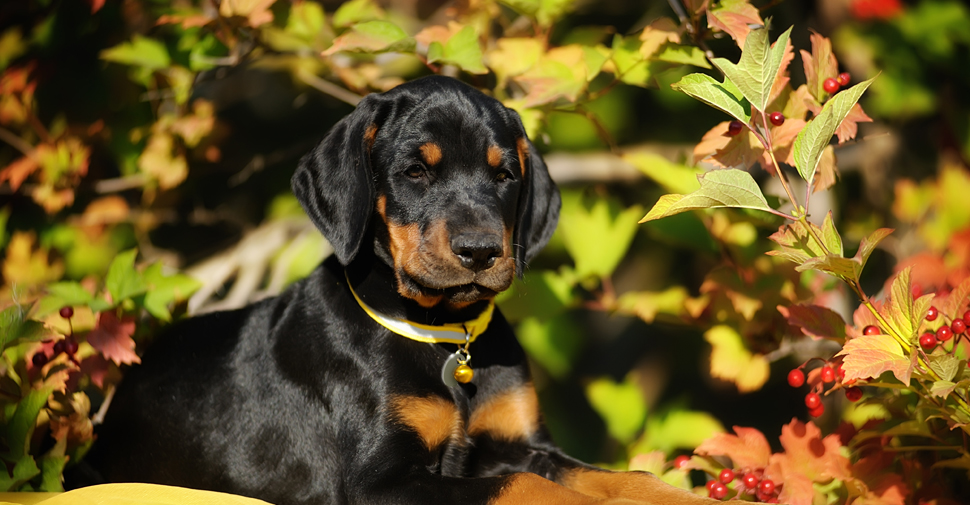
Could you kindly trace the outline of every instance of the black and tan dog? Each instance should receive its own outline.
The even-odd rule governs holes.
[[[625,503],[678,504],[710,501],[668,486],[645,472],[606,472],[571,458],[556,447],[543,427],[523,350],[492,300],[548,241],[557,222],[560,199],[541,158],[527,138],[518,116],[495,100],[456,80],[430,76],[366,98],[300,163],[292,187],[308,214],[335,248],[335,255],[280,296],[246,308],[189,319],[160,338],[121,383],[89,460],[107,482],[139,481],[224,491],[261,498],[275,504],[444,504],[528,503],[553,504]]]

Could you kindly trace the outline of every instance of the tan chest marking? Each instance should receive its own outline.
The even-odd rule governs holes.
[[[527,439],[538,429],[539,418],[538,401],[534,388],[529,384],[500,394],[490,398],[472,412],[467,433],[472,436],[488,435],[497,440],[516,441]]]
[[[441,397],[433,396],[425,397],[398,395],[391,398],[392,414],[397,421],[405,425],[416,433],[423,442],[429,451],[433,451],[443,443],[449,440],[456,443],[460,442],[463,428],[460,414],[455,406],[451,401]]]

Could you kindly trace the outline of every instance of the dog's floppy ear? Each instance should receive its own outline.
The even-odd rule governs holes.
[[[381,96],[368,94],[359,104],[355,111],[338,122],[318,145],[301,159],[291,181],[293,192],[310,218],[334,248],[335,255],[342,264],[347,265],[358,252],[370,221],[375,199],[375,190],[369,153],[379,129]]]
[[[535,147],[524,135],[518,141],[518,154],[523,174],[523,185],[519,199],[519,206],[514,235],[516,270],[519,276],[523,275],[527,264],[547,243],[555,230],[559,215],[561,201],[558,189],[550,177],[546,165]]]

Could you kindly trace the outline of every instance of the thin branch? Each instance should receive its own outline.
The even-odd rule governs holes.
[[[313,74],[304,70],[298,71],[298,77],[305,83],[324,93],[344,102],[356,107],[358,103],[362,100],[362,97]]]
[[[4,141],[19,151],[26,156],[31,156],[31,154],[34,149],[30,144],[14,133],[0,126],[0,140]]]

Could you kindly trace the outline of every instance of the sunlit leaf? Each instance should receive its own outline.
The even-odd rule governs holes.
[[[728,326],[720,325],[712,328],[705,333],[704,338],[712,345],[711,362],[711,376],[734,383],[742,393],[755,391],[761,388],[767,380],[770,372],[768,363],[764,356],[759,354],[753,354],[745,347],[741,337],[736,330]]]
[[[147,289],[144,299],[144,308],[154,316],[164,321],[171,321],[171,315],[168,308],[169,304],[179,300],[185,300],[194,292],[202,286],[201,282],[182,274],[163,275],[161,263],[154,263],[144,270],[143,277]]]
[[[12,415],[4,425],[6,452],[2,454],[4,459],[8,461],[17,461],[29,454],[30,442],[36,423],[37,418],[41,410],[47,403],[48,399],[55,388],[50,386],[39,389],[34,389],[21,399]]]
[[[686,195],[674,194],[662,196],[646,216],[640,222],[644,222],[661,218],[690,210],[727,207],[740,208],[745,208],[768,211],[772,210],[754,179],[746,171],[727,169],[710,171],[699,177],[700,189]]]
[[[130,42],[125,42],[101,52],[100,57],[105,60],[123,64],[142,67],[149,70],[158,70],[169,66],[171,62],[168,52],[163,43],[155,39],[145,37],[135,34]]]
[[[772,88],[786,53],[786,46],[791,32],[791,28],[785,31],[776,41],[773,46],[769,44],[767,28],[750,31],[745,41],[740,61],[736,64],[724,58],[715,58],[710,61],[731,81],[735,84],[752,106],[761,111],[765,112],[770,101]]]
[[[800,50],[806,81],[806,88],[819,103],[829,95],[823,88],[824,81],[829,78],[836,78],[838,74],[838,63],[832,51],[831,40],[813,31],[810,36],[812,51]]]
[[[664,190],[674,193],[686,194],[699,189],[698,176],[704,173],[702,169],[673,162],[658,154],[646,151],[631,151],[622,154],[622,158],[633,165],[645,175],[661,186]]]
[[[33,232],[15,231],[12,236],[6,250],[6,256],[3,261],[2,270],[3,278],[8,285],[16,285],[31,286],[58,279],[63,275],[64,267],[60,261],[49,261],[47,249],[33,249],[35,238]]]
[[[608,433],[617,440],[623,443],[630,443],[643,427],[647,412],[647,408],[643,395],[632,376],[620,384],[608,378],[602,378],[595,380],[586,386],[586,393],[591,405],[606,423]]]
[[[720,83],[706,74],[694,73],[686,76],[676,83],[671,85],[672,89],[683,92],[693,97],[725,112],[743,123],[748,123],[750,119],[750,109],[747,102],[740,93],[735,94],[731,86],[726,86],[725,83]]]
[[[890,371],[904,384],[909,384],[913,369],[911,361],[903,352],[899,344],[888,335],[864,335],[852,339],[845,343],[842,350],[835,356],[843,356],[843,369],[845,373],[844,381],[877,377],[885,372]]]
[[[496,40],[496,48],[489,51],[486,56],[488,66],[494,71],[500,83],[504,83],[510,78],[520,75],[528,70],[537,63],[544,50],[541,41],[533,38],[520,38],[504,37]]]
[[[487,70],[482,63],[482,52],[478,37],[474,30],[471,26],[466,26],[451,37],[446,43],[432,42],[428,50],[428,62],[440,62],[452,64],[470,73],[477,74],[485,74]]]
[[[630,291],[620,296],[617,303],[622,310],[634,313],[641,319],[648,323],[652,323],[659,312],[675,316],[679,316],[685,311],[684,304],[689,297],[688,291],[682,286],[674,286],[666,290],[658,292],[646,291]]]
[[[723,0],[707,12],[708,26],[723,31],[732,37],[740,47],[745,47],[747,37],[753,26],[764,25],[757,7],[753,5],[747,0]]]
[[[624,256],[637,230],[637,218],[643,209],[636,205],[626,209],[622,208],[617,200],[604,198],[585,198],[579,193],[571,192],[563,194],[562,218],[559,229],[568,252],[575,262],[577,275],[581,278],[589,276],[608,277],[612,273]],[[610,243],[610,248],[601,246]]]
[[[838,93],[826,103],[819,115],[809,122],[796,139],[793,148],[794,159],[800,175],[807,183],[813,181],[818,163],[823,151],[829,144],[836,130],[858,101],[863,93],[874,80],[870,79]]]
[[[581,349],[583,342],[583,336],[579,327],[569,315],[560,315],[557,317],[546,320],[530,317],[523,320],[516,329],[516,335],[519,341],[531,358],[548,371],[551,376],[558,378],[564,378],[572,368],[573,361]]]
[[[386,16],[383,9],[372,0],[350,0],[340,5],[334,13],[332,21],[334,27],[339,28],[345,28],[357,23],[382,19]]]
[[[148,288],[141,273],[135,269],[134,264],[137,253],[137,249],[131,249],[117,255],[110,265],[105,281],[105,288],[111,294],[113,303],[117,304],[124,300],[145,292]]]
[[[219,15],[226,17],[239,16],[247,18],[251,27],[255,28],[273,21],[273,14],[270,8],[277,0],[222,0],[219,5]]]
[[[339,51],[370,52],[401,51],[405,52],[413,50],[415,43],[414,39],[408,36],[406,32],[396,25],[390,22],[381,20],[374,20],[355,24],[346,32],[335,38],[331,47],[323,52],[323,56],[329,56]]]
[[[735,468],[762,468],[766,466],[772,453],[770,446],[765,436],[758,429],[734,426],[733,430],[735,434],[719,433],[706,440],[695,449],[694,454],[713,456],[723,456],[728,457]]]
[[[892,233],[895,230],[888,228],[881,228],[876,230],[862,240],[854,257],[860,264],[860,270],[864,267],[867,262],[869,257],[875,250],[880,242]]]
[[[37,321],[26,318],[26,312],[29,308],[14,305],[0,311],[0,351],[1,351],[12,345],[23,342],[31,342],[41,340],[50,336],[50,331],[45,328],[43,324]]]
[[[113,361],[118,365],[137,363],[141,362],[140,358],[135,352],[135,341],[131,338],[135,330],[135,322],[133,318],[129,317],[118,318],[113,311],[106,311],[99,314],[97,326],[87,335],[87,342],[100,352],[104,357]]]
[[[0,488],[4,491],[13,492],[17,491],[28,481],[40,474],[40,470],[32,456],[25,455],[17,459],[11,473],[7,472],[0,472]]]
[[[661,61],[678,64],[691,65],[703,68],[712,68],[707,61],[706,55],[703,50],[695,46],[685,46],[673,44],[667,44],[654,58]]]

